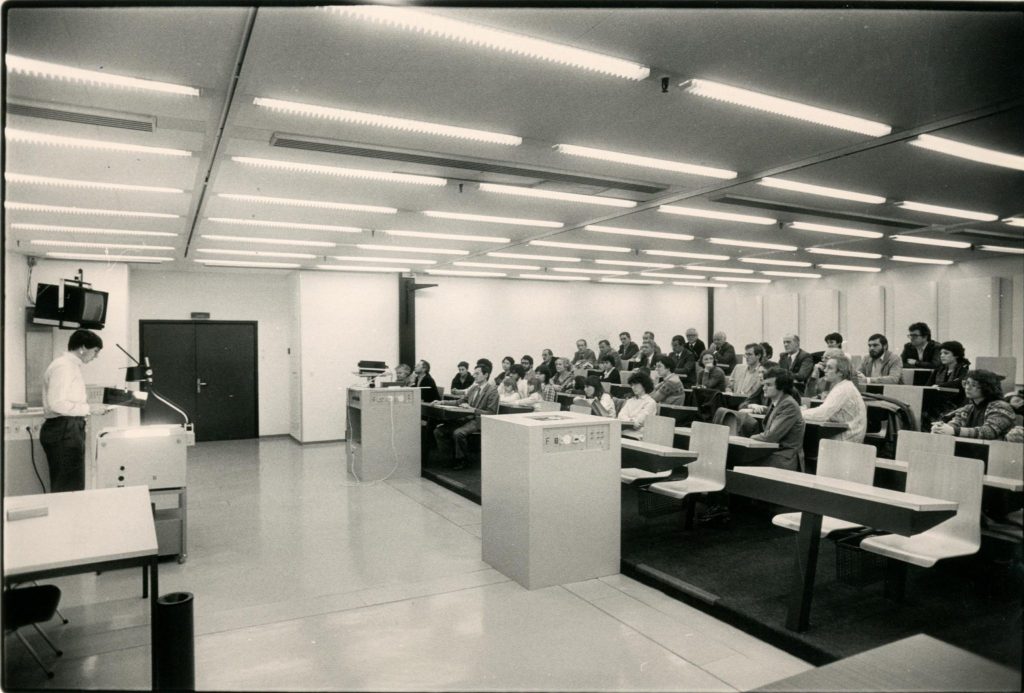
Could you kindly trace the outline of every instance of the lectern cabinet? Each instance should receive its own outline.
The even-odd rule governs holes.
[[[420,477],[420,424],[421,402],[420,389],[403,387],[376,388],[350,387],[347,394],[347,462],[349,471],[360,481],[377,481],[387,478]]]
[[[616,574],[620,568],[620,424],[617,420],[567,412],[549,412],[482,417],[482,557],[485,562],[530,590]]]

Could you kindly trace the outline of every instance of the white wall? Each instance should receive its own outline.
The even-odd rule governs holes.
[[[341,439],[346,435],[345,414],[347,387],[366,384],[363,379],[353,374],[360,360],[385,360],[390,367],[398,364],[398,276],[382,274],[350,274],[319,272],[300,272],[298,276],[298,291],[301,355],[301,442],[310,442]],[[282,388],[280,392],[282,401],[288,389]]]
[[[290,426],[289,379],[289,349],[291,345],[291,301],[287,275],[283,273],[257,273],[244,270],[230,270],[223,272],[171,272],[154,269],[132,269],[130,278],[132,298],[130,314],[131,328],[127,342],[122,342],[134,356],[139,354],[139,320],[190,320],[190,312],[208,312],[213,320],[253,320],[258,322],[258,358],[259,434],[263,436],[289,433]],[[118,365],[128,365],[128,359],[118,352]]]
[[[922,321],[929,323],[936,341],[955,340],[964,343],[969,360],[980,356],[1015,356],[1018,365],[1015,382],[1024,382],[1024,305],[1024,273],[1024,259],[1018,258],[981,259],[946,267],[913,267],[874,274],[848,273],[817,280],[784,280],[762,285],[716,289],[716,324],[731,319],[721,313],[738,302],[750,303],[756,295],[764,298],[766,331],[769,320],[769,306],[781,302],[781,296],[801,293],[806,306],[808,293],[831,288],[838,292],[839,331],[845,336],[847,353],[865,354],[867,337],[874,332],[881,332],[889,338],[891,348],[899,349],[906,340],[906,329],[911,322]],[[824,334],[803,309],[799,327],[805,349],[812,351],[824,348]],[[782,335],[771,333],[765,337],[779,351]],[[725,291],[734,296],[727,301],[718,299]]]
[[[518,360],[526,353],[539,360],[543,348],[551,348],[557,356],[573,356],[576,339],[583,338],[596,353],[598,340],[605,338],[618,347],[618,332],[629,331],[638,344],[645,330],[654,331],[656,343],[668,352],[673,334],[683,334],[688,327],[696,327],[707,344],[707,289],[675,287],[496,279],[479,279],[433,276],[420,281],[438,286],[416,292],[416,357],[431,361],[434,378],[440,386],[449,387],[458,362],[464,360],[472,364],[481,356],[490,359],[498,370],[503,356],[510,355]]]

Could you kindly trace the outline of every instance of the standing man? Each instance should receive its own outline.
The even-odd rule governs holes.
[[[467,440],[468,436],[481,430],[480,414],[497,414],[499,402],[499,394],[497,388],[490,380],[491,369],[488,363],[480,363],[474,368],[473,375],[474,383],[459,401],[457,405],[474,414],[469,420],[453,430],[454,463],[452,469],[457,470],[465,468],[468,444]],[[441,425],[433,432],[439,443],[446,432],[447,426]]]
[[[737,357],[734,347],[726,341],[726,334],[722,331],[716,331],[713,336],[713,340],[710,349],[716,356],[716,363],[727,374],[731,373],[737,362]]]
[[[698,337],[698,332],[696,328],[690,327],[685,332],[686,342],[684,346],[692,353],[696,364],[699,360],[700,356],[706,350],[706,346]]]
[[[928,325],[922,322],[910,324],[907,337],[911,340],[904,345],[901,355],[902,366],[906,368],[924,368],[933,370],[939,366],[939,345],[931,339],[931,331]]]
[[[883,335],[876,333],[869,337],[868,346],[869,358],[864,360],[857,374],[857,382],[864,384],[870,383],[893,384],[900,384],[902,377],[902,363],[901,358],[889,351],[887,338]]]
[[[610,357],[614,368],[618,370],[621,366],[621,359],[616,351],[611,348],[609,340],[603,339],[598,342],[599,349],[598,362],[606,356]]]
[[[46,454],[49,469],[51,493],[85,490],[85,438],[86,416],[107,411],[106,406],[89,404],[81,367],[95,359],[103,347],[102,338],[88,330],[76,330],[69,338],[67,352],[53,360],[44,373],[42,390],[44,421],[40,434],[40,442]]]
[[[639,351],[639,346],[632,342],[630,332],[621,332],[619,335],[621,345],[618,349],[618,353],[621,361],[623,363],[630,361]]]
[[[811,355],[800,348],[800,339],[798,335],[788,334],[783,337],[783,345],[785,352],[780,358],[779,367],[792,373],[795,387],[802,393],[807,380],[810,376],[814,366],[813,359]]]

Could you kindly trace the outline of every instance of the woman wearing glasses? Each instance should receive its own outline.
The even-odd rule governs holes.
[[[1004,377],[987,370],[971,370],[963,384],[968,403],[953,412],[947,423],[939,421],[932,425],[931,433],[971,438],[1002,440],[1014,425],[1015,414],[1011,406],[1002,397],[1000,382]]]

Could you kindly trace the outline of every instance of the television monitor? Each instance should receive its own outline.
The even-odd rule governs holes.
[[[37,287],[35,309],[33,313],[33,322],[37,324],[54,325],[64,329],[102,329],[105,323],[108,299],[108,293],[70,284],[56,285],[40,283]]]

